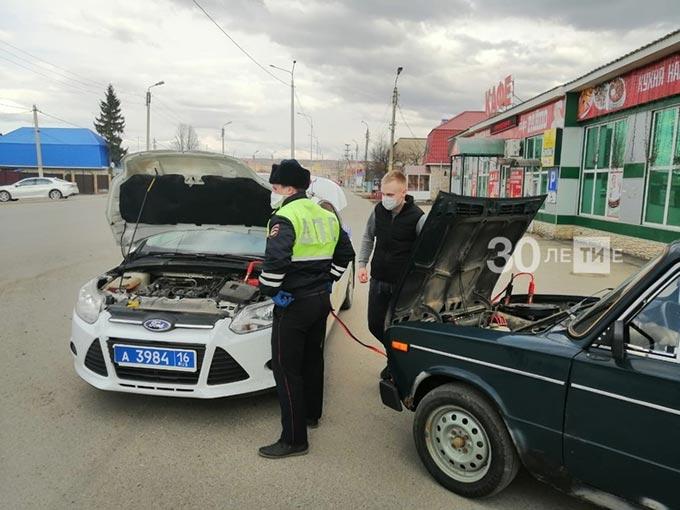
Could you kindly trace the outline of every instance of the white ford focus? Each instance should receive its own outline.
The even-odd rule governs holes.
[[[260,294],[256,282],[266,243],[266,225],[271,214],[269,184],[238,160],[217,154],[154,151],[128,155],[123,162],[123,172],[113,180],[107,204],[107,218],[124,256],[121,264],[88,282],[81,288],[73,315],[70,347],[78,375],[93,386],[104,390],[201,398],[213,398],[261,391],[276,386],[270,366],[271,356],[270,342],[273,302]],[[334,287],[332,302],[335,309],[351,306],[354,272],[352,267]]]

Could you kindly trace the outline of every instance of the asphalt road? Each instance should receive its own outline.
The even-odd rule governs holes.
[[[207,401],[108,393],[92,388],[76,376],[68,347],[71,311],[79,288],[86,280],[116,265],[121,258],[104,218],[105,197],[80,196],[65,201],[12,203],[0,206],[0,324],[0,399],[0,508],[29,508],[338,508],[575,509],[592,507],[556,491],[522,472],[508,489],[492,499],[476,501],[463,500],[436,484],[420,463],[411,436],[412,413],[396,413],[380,404],[376,377],[384,363],[381,358],[347,340],[339,327],[334,327],[328,340],[325,411],[320,428],[311,431],[309,455],[275,462],[258,457],[255,449],[279,437],[278,403],[272,394],[244,398]],[[599,290],[634,270],[634,264],[621,264],[610,277],[574,276],[568,268],[540,267],[539,290],[558,290],[567,277],[569,288]],[[366,286],[358,286],[352,311],[344,312],[344,318],[360,337],[370,338],[365,324]],[[351,195],[345,217],[353,229],[356,245],[372,204]]]

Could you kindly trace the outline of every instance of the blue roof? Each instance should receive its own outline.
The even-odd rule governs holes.
[[[43,166],[55,168],[107,168],[109,164],[109,155],[106,141],[94,131],[83,128],[40,128],[40,132]],[[37,164],[34,129],[30,127],[23,127],[10,132],[0,137],[0,167],[30,167],[35,168]]]

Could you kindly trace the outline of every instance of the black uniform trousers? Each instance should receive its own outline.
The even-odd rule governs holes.
[[[293,445],[307,444],[307,420],[318,420],[322,413],[324,370],[323,351],[327,318],[331,309],[330,296],[326,291],[315,295],[297,298],[287,308],[275,307],[272,331],[272,365],[281,412],[282,431],[280,441]]]
[[[373,335],[377,339],[387,348],[385,344],[386,341],[384,337],[385,329],[385,321],[389,305],[393,295],[395,285],[372,278],[370,280],[368,304],[368,322],[369,330]]]

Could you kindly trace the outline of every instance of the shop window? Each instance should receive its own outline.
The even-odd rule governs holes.
[[[430,175],[428,174],[412,174],[407,176],[408,180],[407,190],[409,191],[416,192],[429,191]]]
[[[607,217],[613,219],[618,219],[622,187],[622,171],[626,152],[627,120],[621,120],[586,129],[586,133],[580,206],[580,213]]]
[[[680,108],[676,107],[655,112],[652,125],[651,141],[649,151],[649,165],[647,177],[645,201],[644,222],[648,223],[680,227]]]

